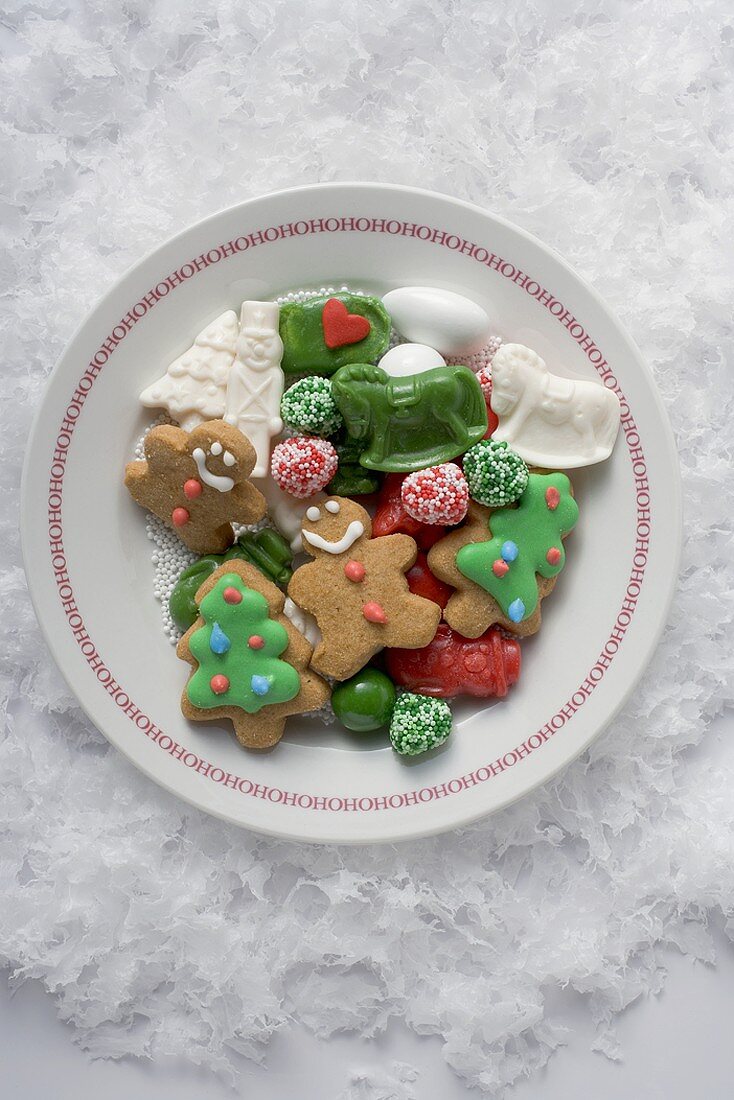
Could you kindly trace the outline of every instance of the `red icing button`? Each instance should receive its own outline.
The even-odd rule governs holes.
[[[189,513],[184,507],[178,507],[172,510],[171,517],[172,523],[177,527],[183,526],[189,521],[190,517]]]
[[[362,609],[364,618],[370,622],[378,624],[383,624],[387,623],[387,616],[380,604],[375,601],[369,601],[363,605]]]
[[[555,510],[559,504],[560,496],[558,489],[554,485],[547,488],[545,495],[545,498],[547,506],[550,510]]]
[[[242,595],[236,588],[229,586],[223,591],[223,599],[229,604],[239,604],[242,600]]]
[[[371,326],[367,318],[357,314],[350,314],[343,302],[333,297],[325,303],[322,313],[322,326],[326,345],[331,349],[353,344],[361,341],[369,335]]]
[[[492,569],[494,574],[498,577],[503,577],[509,570],[509,565],[502,558],[498,558],[493,562]]]
[[[265,642],[262,636],[255,634],[250,636],[248,640],[248,646],[252,649],[258,650],[264,648]]]
[[[560,561],[561,557],[561,551],[556,547],[551,547],[547,552],[546,559],[549,564],[553,566],[557,565]]]
[[[191,500],[198,498],[201,494],[203,490],[201,483],[196,479],[188,479],[183,486],[183,490],[186,497]]]
[[[213,692],[218,695],[226,693],[229,689],[230,683],[229,679],[223,674],[215,674],[210,681],[210,687]]]
[[[360,562],[355,560],[349,560],[344,567],[344,573],[348,580],[356,583],[360,582],[364,579],[366,572],[364,565]]]

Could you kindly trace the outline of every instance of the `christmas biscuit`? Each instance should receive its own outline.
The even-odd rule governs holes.
[[[284,594],[249,563],[233,559],[223,564],[203,583],[196,596],[200,616],[180,640],[176,654],[194,669],[182,694],[181,709],[186,718],[195,721],[231,720],[240,743],[246,748],[269,748],[282,738],[286,717],[319,709],[329,698],[329,685],[308,668],[313,649],[302,634],[283,614]]]
[[[195,553],[223,553],[235,539],[231,523],[247,525],[257,522],[265,515],[266,503],[260,492],[247,480],[255,464],[255,450],[247,438],[235,428],[221,421],[207,421],[189,433],[172,425],[160,425],[149,431],[144,444],[145,460],[127,463],[124,482],[134,500],[172,526],[183,542]]]
[[[315,651],[311,665],[321,673],[343,681],[353,675],[382,647],[422,647],[433,638],[441,616],[439,605],[410,592],[405,574],[416,561],[417,545],[408,535],[398,534],[372,539],[371,519],[365,509],[347,498],[331,497],[319,506],[311,505],[306,512],[302,530],[304,550],[316,560],[297,569],[288,587],[288,593],[295,603],[316,617],[323,638]]]

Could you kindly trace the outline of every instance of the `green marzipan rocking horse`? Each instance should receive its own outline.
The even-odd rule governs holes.
[[[468,367],[458,365],[439,367],[415,375],[393,378],[378,366],[355,364],[341,367],[332,378],[332,395],[343,417],[350,437],[364,442],[365,447],[359,460],[364,467],[389,472],[408,472],[450,461],[484,436],[487,428],[486,404],[479,384]]]

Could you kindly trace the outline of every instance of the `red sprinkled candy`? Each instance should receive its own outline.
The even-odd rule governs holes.
[[[259,650],[263,648],[265,644],[265,642],[262,636],[257,634],[254,634],[248,638],[248,647],[255,650]]]
[[[509,570],[509,565],[502,558],[498,558],[493,562],[492,569],[495,576],[502,578]]]
[[[303,436],[298,436],[279,443],[274,449],[271,458],[271,474],[281,490],[297,498],[307,498],[324,488],[332,479],[338,470],[338,457],[334,446],[326,440]]]
[[[558,547],[550,547],[546,554],[546,560],[550,565],[555,566],[561,561],[561,553]]]
[[[406,477],[401,488],[401,499],[406,512],[413,518],[423,523],[443,525],[454,525],[460,523],[467,514],[469,498],[468,486],[462,470],[453,462],[444,464],[415,472]]]
[[[174,526],[178,527],[182,527],[190,520],[190,514],[184,507],[178,507],[173,509],[171,515],[171,519]]]
[[[185,482],[183,487],[184,495],[190,500],[196,499],[201,495],[203,488],[200,482],[196,479],[190,479]]]
[[[375,601],[369,601],[363,605],[362,609],[364,618],[370,622],[378,624],[384,624],[388,621],[386,613],[380,604]]]
[[[557,508],[560,501],[560,494],[557,488],[553,486],[547,488],[545,495],[546,502],[548,509],[552,511]]]
[[[222,674],[215,674],[210,681],[210,687],[213,693],[220,695],[225,693],[229,690],[230,682],[226,676]]]
[[[242,595],[239,590],[231,586],[229,586],[223,590],[223,598],[226,603],[231,604],[239,604],[242,600]]]
[[[361,582],[364,578],[366,574],[365,566],[360,562],[355,560],[349,560],[344,567],[344,572],[347,579],[355,583]]]

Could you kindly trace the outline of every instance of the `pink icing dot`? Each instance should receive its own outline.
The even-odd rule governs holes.
[[[258,650],[264,648],[265,642],[262,636],[255,634],[250,636],[248,640],[248,646],[252,649]]]
[[[178,507],[172,510],[171,517],[172,523],[177,527],[182,527],[189,521],[190,517],[189,513],[184,507]]]
[[[225,693],[229,690],[230,683],[229,679],[223,674],[215,674],[210,681],[210,687],[213,693],[220,695]]]
[[[203,488],[200,482],[196,479],[190,479],[185,482],[183,487],[184,495],[190,500],[196,499],[201,495]]]
[[[560,561],[561,557],[561,551],[556,547],[551,547],[547,552],[546,559],[549,564],[553,566],[557,565]]]
[[[499,558],[494,561],[492,566],[493,572],[497,577],[502,577],[509,571],[509,565],[503,559]]]
[[[549,486],[546,491],[545,496],[546,503],[549,510],[555,510],[560,502],[560,494],[557,488],[553,486]]]
[[[387,616],[381,605],[375,601],[369,601],[363,605],[362,611],[365,619],[370,622],[379,624],[383,624],[387,623]]]
[[[229,604],[239,604],[242,600],[242,594],[235,588],[229,585],[224,591],[222,595],[225,602]]]
[[[360,562],[355,560],[349,560],[344,567],[344,572],[348,580],[356,583],[360,582],[364,579],[366,572],[364,565]]]

